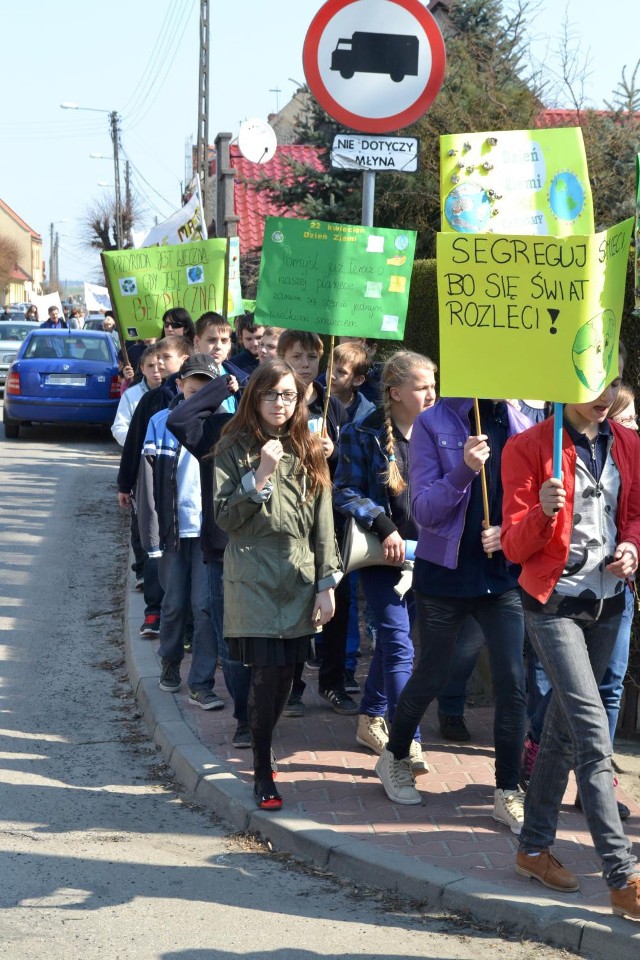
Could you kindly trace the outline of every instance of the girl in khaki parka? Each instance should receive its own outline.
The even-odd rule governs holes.
[[[229,641],[230,657],[251,666],[248,715],[254,758],[254,792],[259,808],[279,809],[283,802],[273,783],[271,742],[273,730],[288,700],[295,664],[310,657],[310,640],[316,629],[330,620],[334,612],[334,588],[342,576],[334,534],[329,473],[319,438],[309,432],[303,384],[289,365],[278,358],[261,365],[251,376],[237,413],[225,428],[215,453],[213,498],[216,523],[230,535],[224,558],[224,633]]]

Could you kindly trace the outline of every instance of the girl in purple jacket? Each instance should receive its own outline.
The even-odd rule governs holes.
[[[500,528],[502,515],[501,454],[508,437],[530,426],[529,420],[503,401],[483,400],[479,402],[481,429],[476,424],[472,399],[445,398],[417,418],[412,434],[410,480],[412,512],[420,528],[413,579],[421,657],[399,700],[388,743],[375,768],[391,801],[406,804],[420,804],[409,756],[412,735],[431,701],[443,691],[451,671],[457,637],[467,616],[473,617],[483,630],[487,642],[495,696],[494,740],[497,772],[492,816],[518,834],[522,823],[524,796],[518,787],[519,762],[525,731],[524,619],[517,580],[518,569],[508,564],[500,548]],[[483,467],[487,478],[490,524],[485,523],[480,474]]]

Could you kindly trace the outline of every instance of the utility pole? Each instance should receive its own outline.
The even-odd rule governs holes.
[[[55,234],[55,239],[53,251],[54,255],[53,259],[55,266],[55,289],[58,290],[59,288],[59,235],[57,230]]]
[[[50,222],[50,247],[49,270],[49,279],[50,293],[57,288],[57,283],[54,272],[54,222]]]
[[[130,246],[133,246],[133,241],[131,233],[133,217],[132,204],[131,182],[130,167],[130,163],[127,159],[125,162],[125,199],[124,210],[126,214],[127,229],[126,230],[126,240]]]
[[[122,204],[119,169],[119,149],[120,145],[119,116],[116,110],[109,113],[110,127],[113,149],[115,188],[115,230],[116,234],[115,239],[116,248],[121,250],[124,246]]]
[[[200,0],[200,47],[199,70],[198,105],[197,160],[197,172],[200,178],[204,209],[204,221],[208,233],[213,216],[214,202],[209,174],[209,133],[208,126],[209,104],[209,50],[210,22],[209,18],[210,8],[209,0]]]

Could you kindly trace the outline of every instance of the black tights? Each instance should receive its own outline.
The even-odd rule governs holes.
[[[248,720],[254,757],[254,773],[256,780],[270,780],[272,776],[271,761],[272,735],[277,722],[288,700],[291,689],[295,664],[281,666],[252,666],[248,700]]]

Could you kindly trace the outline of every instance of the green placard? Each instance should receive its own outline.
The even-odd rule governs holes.
[[[394,340],[403,340],[416,239],[415,231],[378,228],[285,218],[270,218],[266,220],[255,315],[256,323],[312,331],[320,334],[349,335]]]
[[[111,301],[117,312],[120,328],[129,339],[158,337],[162,331],[162,315],[171,307],[184,307],[195,320],[208,311],[223,312],[224,306],[226,239],[211,239],[184,244],[105,252],[102,256],[105,274],[111,295]]]

